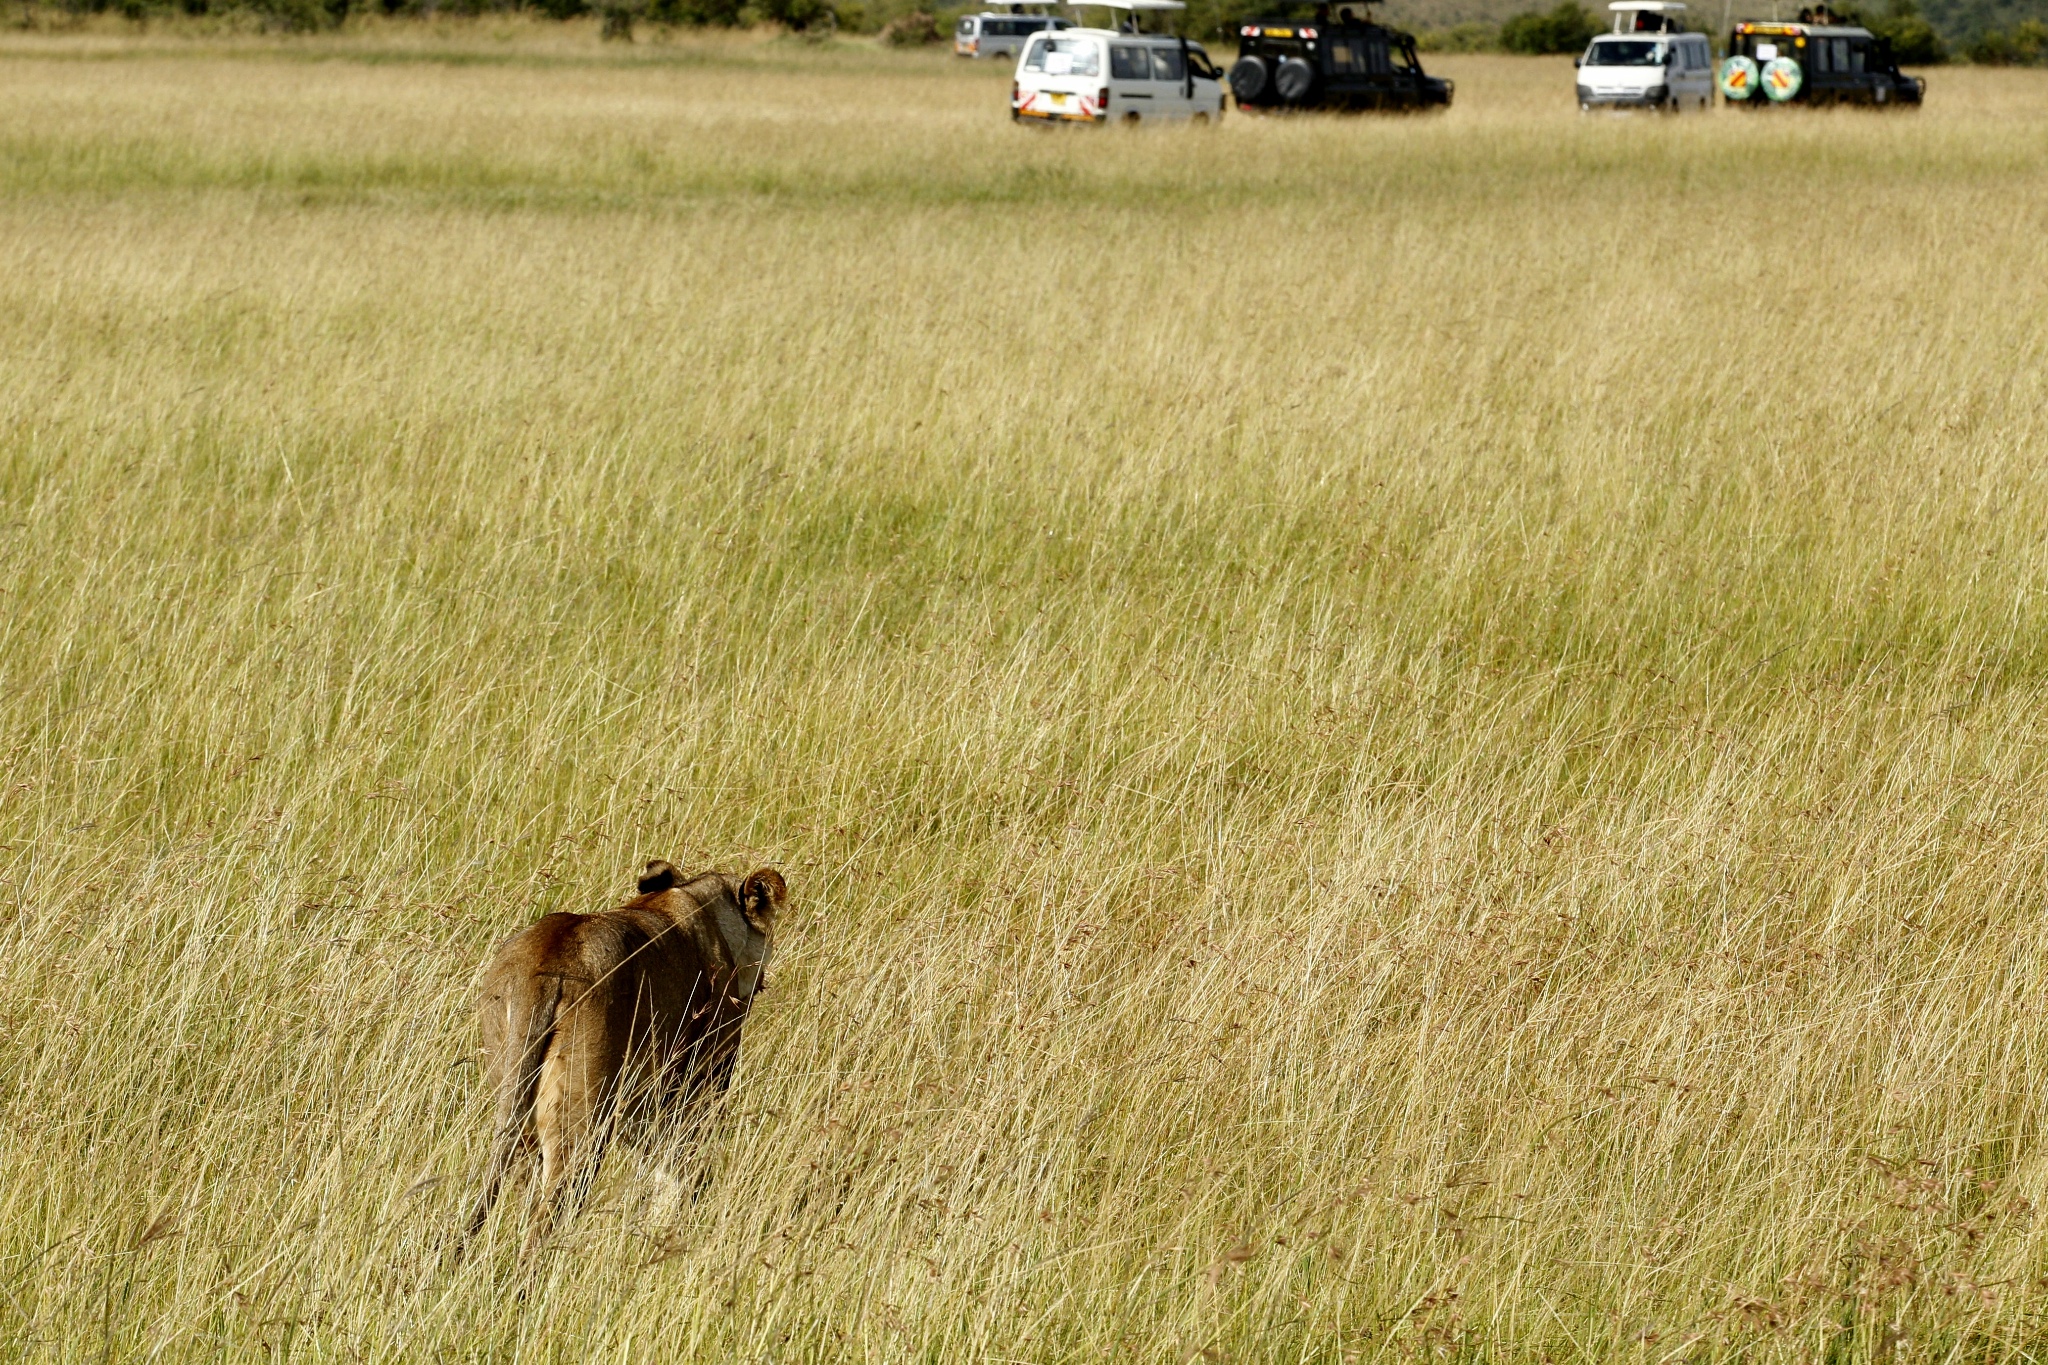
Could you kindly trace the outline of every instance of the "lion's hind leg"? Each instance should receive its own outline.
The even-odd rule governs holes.
[[[568,1017],[542,1068],[534,1110],[534,1128],[541,1153],[540,1214],[528,1238],[531,1249],[562,1219],[580,1210],[598,1174],[615,1127],[619,1082],[624,1060],[623,1039],[606,1027],[600,1010]]]

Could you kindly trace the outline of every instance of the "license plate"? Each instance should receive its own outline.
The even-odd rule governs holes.
[[[1067,109],[1071,97],[1063,93],[1051,93],[1048,97],[1053,108],[1060,109]]]

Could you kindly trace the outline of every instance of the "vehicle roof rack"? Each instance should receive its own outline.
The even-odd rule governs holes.
[[[1066,7],[1077,11],[1088,8],[1100,8],[1122,12],[1123,17],[1115,21],[1112,27],[1121,32],[1136,34],[1141,31],[1141,14],[1185,11],[1187,7],[1183,0],[1060,0]]]
[[[1608,6],[1613,18],[1612,33],[1661,32],[1685,32],[1683,16],[1688,6],[1680,0],[1614,0]]]

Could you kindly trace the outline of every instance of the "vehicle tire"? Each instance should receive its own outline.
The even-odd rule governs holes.
[[[1256,56],[1241,57],[1231,68],[1227,80],[1232,93],[1241,104],[1255,101],[1266,92],[1270,83],[1270,74],[1265,60]]]
[[[1133,110],[1123,114],[1121,121],[1125,126],[1137,126],[1141,121],[1141,116],[1137,111]]]
[[[1289,103],[1300,103],[1309,95],[1314,84],[1315,70],[1304,60],[1298,57],[1288,57],[1280,63],[1274,77],[1274,86],[1281,99]]]
[[[1209,114],[1205,111],[1197,111],[1191,117],[1191,122],[1198,126],[1205,126],[1209,124],[1210,120]]]

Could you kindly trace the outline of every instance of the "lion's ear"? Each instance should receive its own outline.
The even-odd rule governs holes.
[[[668,890],[680,883],[681,876],[677,869],[666,860],[655,859],[648,862],[638,882],[638,889],[644,895]]]
[[[749,874],[742,883],[739,894],[741,912],[755,928],[764,934],[770,932],[774,918],[786,902],[787,888],[782,876],[774,868],[761,868]]]

